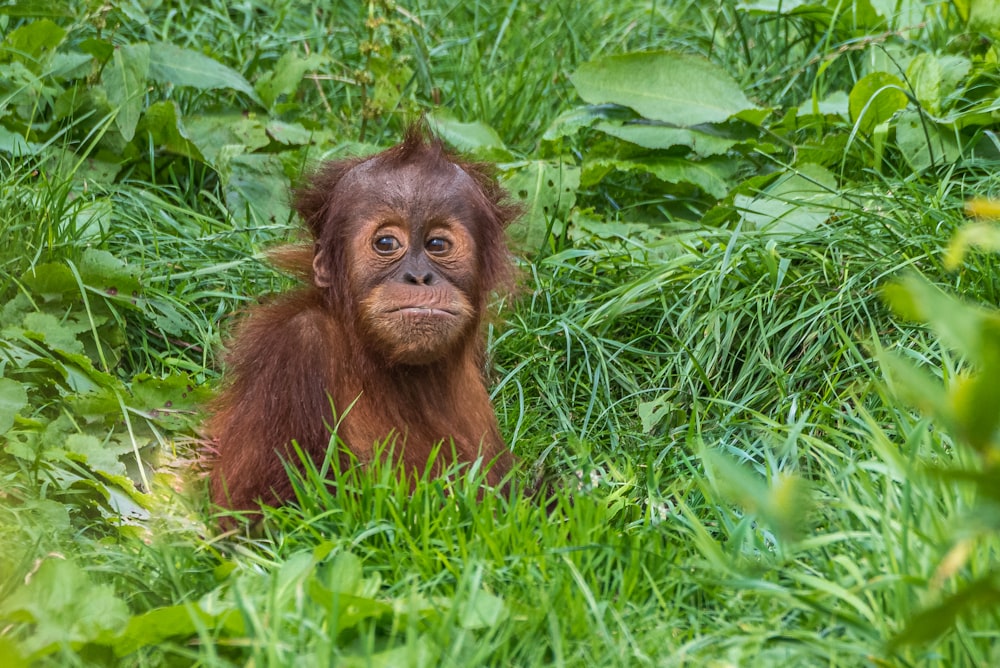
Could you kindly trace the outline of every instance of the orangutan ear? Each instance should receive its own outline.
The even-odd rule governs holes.
[[[332,284],[332,279],[329,268],[327,265],[324,251],[317,247],[315,250],[312,264],[313,270],[313,282],[317,287],[324,288],[329,288]]]

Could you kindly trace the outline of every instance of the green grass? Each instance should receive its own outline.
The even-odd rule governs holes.
[[[111,179],[95,177],[92,164],[64,159],[114,126],[84,103],[32,157],[0,151],[0,362],[3,404],[26,394],[0,447],[0,665],[504,665],[619,666],[828,665],[977,666],[998,664],[997,608],[976,608],[941,635],[896,648],[889,643],[917,612],[993,572],[1000,543],[976,489],[927,473],[926,464],[977,464],[952,436],[896,399],[877,356],[893,350],[950,381],[967,367],[926,329],[893,316],[880,294],[889,280],[912,267],[969,301],[998,303],[997,256],[974,252],[960,270],[946,273],[940,260],[969,196],[1000,193],[998,162],[988,156],[916,176],[892,155],[876,165],[863,137],[838,165],[847,206],[814,232],[777,237],[711,211],[702,225],[699,199],[667,198],[646,179],[626,175],[580,188],[577,198],[607,225],[602,235],[578,229],[524,254],[519,294],[498,297],[490,330],[491,385],[502,432],[522,463],[516,477],[528,481],[541,466],[555,499],[480,495],[479,471],[462,470],[408,487],[388,464],[362,470],[310,467],[297,480],[300,502],[270,511],[255,532],[220,532],[208,504],[198,460],[196,390],[210,390],[218,380],[218,354],[230,314],[292,282],[265,265],[262,249],[291,235],[294,222],[239,214],[226,200],[231,173],[151,145]],[[900,46],[886,28],[847,14],[834,21],[738,11],[734,3],[658,2],[611,3],[431,2],[309,5],[280,1],[247,3],[71,3],[58,21],[74,48],[88,38],[174,43],[206,54],[256,82],[290,49],[324,58],[283,102],[254,114],[307,128],[319,139],[294,151],[271,147],[287,181],[324,154],[388,145],[416,114],[444,106],[458,119],[492,126],[515,158],[550,158],[557,149],[540,138],[557,117],[580,103],[568,77],[578,64],[603,54],[668,48],[710,55],[762,105],[787,106],[850,87],[864,72],[866,47]],[[244,104],[232,91],[154,85],[144,105],[169,99],[187,116]],[[952,49],[965,38],[945,5],[931,4],[925,28],[907,34],[921,50]],[[770,139],[813,148],[851,129],[805,126]],[[25,93],[0,86],[0,132],[20,125]],[[407,74],[393,94],[357,82],[387,65]],[[761,148],[742,168],[764,174],[773,156]],[[0,13],[0,37],[29,20]],[[587,156],[587,141],[569,137],[567,155]],[[134,300],[107,287],[141,282]],[[142,469],[152,489],[127,493]]]

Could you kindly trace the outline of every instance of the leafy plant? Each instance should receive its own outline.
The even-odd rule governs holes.
[[[994,381],[1000,370],[1000,311],[968,304],[941,291],[920,275],[913,275],[889,286],[885,296],[899,316],[929,325],[944,344],[967,360],[970,366],[943,384],[926,371],[898,355],[885,354],[883,360],[897,394],[951,434],[957,442],[975,453],[970,465],[958,468],[938,463],[928,465],[926,473],[958,486],[964,485],[973,488],[977,503],[970,526],[939,565],[933,579],[936,589],[966,569],[969,556],[977,543],[990,541],[1000,533],[1000,398]],[[988,568],[972,581],[963,584],[912,618],[893,641],[895,645],[923,643],[937,637],[955,625],[959,617],[977,614],[981,611],[1000,608],[1000,570]],[[970,240],[968,231],[957,237],[953,256],[960,257]],[[986,242],[997,234],[996,226],[991,226],[992,235],[978,235]],[[989,208],[980,204],[980,211]]]
[[[993,159],[998,151],[988,130],[998,119],[995,97],[986,93],[1000,81],[994,52],[926,52],[900,40],[861,43],[866,60],[856,64],[854,82],[838,90],[828,74],[823,98],[816,87],[811,96],[782,111],[749,99],[734,76],[706,58],[677,51],[654,51],[602,56],[580,66],[570,78],[586,105],[564,113],[545,131],[545,145],[563,174],[579,167],[581,193],[566,203],[586,207],[608,197],[629,223],[670,227],[677,220],[700,219],[702,223],[721,224],[735,220],[783,236],[814,229],[845,209],[865,205],[856,198],[842,198],[841,191],[850,187],[851,165],[920,173],[944,168],[960,160]],[[783,21],[812,22],[828,40],[846,18],[833,2],[774,8],[760,3],[740,6],[750,17],[773,17]],[[869,7],[869,13],[853,14],[859,29],[885,24],[889,15]],[[542,232],[573,215],[549,216],[548,220],[532,214],[527,226]],[[852,57],[853,45],[834,56],[820,69],[830,69],[836,59]],[[909,2],[910,18],[920,18],[923,9]],[[580,150],[579,161],[568,160],[567,150]],[[975,25],[985,28],[982,15]]]
[[[87,249],[76,262],[69,260],[36,265],[19,279],[20,292],[2,306],[2,342],[5,404],[2,423],[5,433],[6,451],[32,470],[53,472],[47,465],[56,461],[70,466],[58,469],[56,489],[85,485],[97,493],[92,502],[114,515],[128,515],[138,509],[122,507],[123,499],[109,494],[104,485],[90,479],[85,471],[115,485],[117,490],[130,495],[132,502],[145,506],[141,496],[134,494],[133,480],[140,491],[149,492],[151,473],[142,453],[152,446],[162,446],[162,429],[175,430],[190,426],[194,407],[204,400],[207,392],[183,373],[157,379],[144,374],[134,376],[128,384],[114,374],[125,342],[122,325],[123,313],[132,310],[150,312],[135,271],[105,251]]]

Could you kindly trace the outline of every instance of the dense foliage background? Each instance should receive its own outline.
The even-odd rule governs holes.
[[[365,2],[0,1],[0,591],[0,665],[908,665],[1000,665],[998,534],[1000,527],[1000,325],[996,227],[966,217],[1000,218],[1000,11],[993,0],[757,0]],[[421,482],[410,496],[387,465],[346,472],[313,467],[298,477],[299,503],[271,511],[258,533],[219,532],[198,474],[197,411],[218,380],[220,341],[230,314],[292,281],[267,266],[262,249],[296,235],[286,190],[317,161],[387,147],[421,114],[449,144],[494,164],[527,215],[510,236],[524,259],[521,293],[497,297],[490,378],[503,431],[530,479],[541,468],[562,487],[548,514],[535,499],[477,499],[477,471]]]

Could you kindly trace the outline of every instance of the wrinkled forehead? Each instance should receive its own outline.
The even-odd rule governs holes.
[[[398,163],[380,155],[359,164],[350,170],[335,187],[334,198],[345,203],[352,209],[350,215],[372,215],[374,208],[385,208],[412,218],[415,223],[431,218],[455,217],[467,224],[472,223],[478,201],[478,185],[459,165],[443,159]]]

